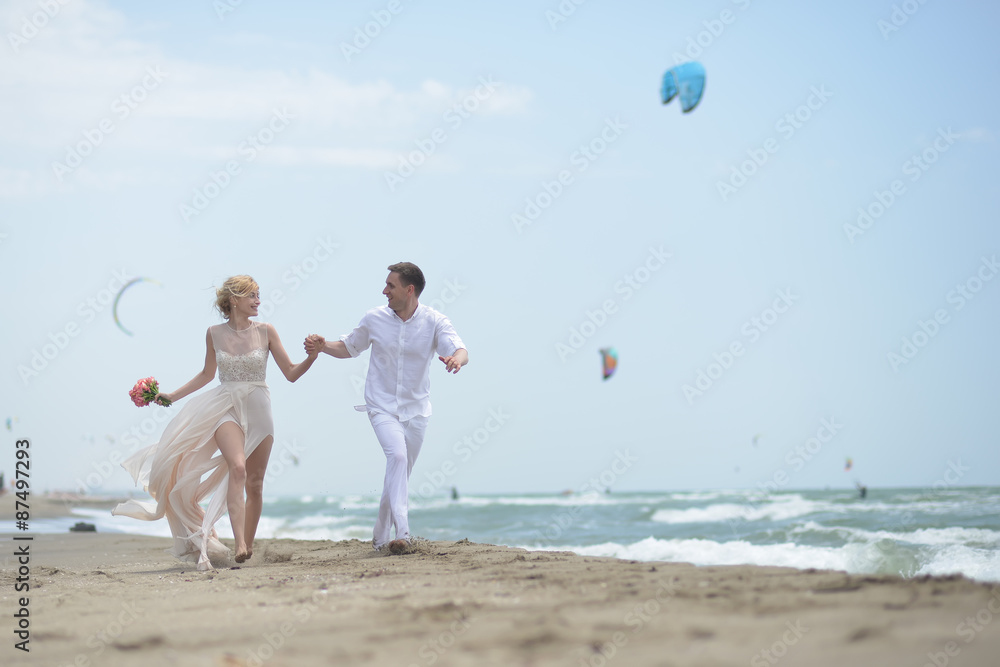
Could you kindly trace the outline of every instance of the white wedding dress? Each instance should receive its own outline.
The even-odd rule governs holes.
[[[233,421],[243,429],[247,459],[264,439],[274,434],[269,392],[264,380],[269,350],[266,323],[251,322],[249,329],[237,331],[225,323],[210,328],[219,373],[220,385],[190,399],[167,425],[159,442],[136,452],[121,464],[151,497],[153,501],[130,500],[117,506],[111,513],[150,521],[167,517],[175,545],[168,551],[182,560],[196,563],[199,570],[212,569],[211,559],[221,560],[228,557],[229,549],[216,538],[213,526],[227,510],[228,467],[219,450],[215,437],[216,430],[227,421]],[[207,508],[203,510],[199,503],[209,498]]]

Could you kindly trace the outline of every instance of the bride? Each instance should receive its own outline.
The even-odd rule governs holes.
[[[236,548],[235,561],[241,563],[252,557],[254,538],[261,514],[263,481],[274,437],[269,393],[264,376],[269,352],[288,381],[294,382],[308,370],[320,352],[311,353],[303,362],[293,365],[272,324],[251,321],[260,307],[259,285],[248,275],[231,276],[216,292],[216,307],[227,321],[207,329],[205,366],[200,373],[175,392],[158,395],[157,402],[175,402],[210,383],[219,369],[220,385],[190,400],[167,425],[160,441],[133,454],[121,464],[150,495],[154,502],[130,500],[117,506],[111,513],[150,521],[166,516],[175,542],[170,552],[182,560],[196,562],[199,570],[212,569],[211,557],[225,558],[230,551],[218,540],[213,526],[228,508]],[[199,503],[206,498],[211,498],[205,511]]]

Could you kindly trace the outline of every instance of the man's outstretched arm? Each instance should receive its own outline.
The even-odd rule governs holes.
[[[457,373],[463,366],[467,364],[469,360],[467,350],[463,348],[459,348],[453,355],[447,357],[439,356],[439,359],[445,364],[447,373]]]

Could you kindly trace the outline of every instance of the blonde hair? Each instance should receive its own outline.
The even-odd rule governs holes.
[[[253,278],[247,275],[239,275],[228,278],[221,287],[216,290],[216,297],[215,306],[225,319],[229,319],[231,315],[231,297],[245,297],[259,290],[259,285]]]

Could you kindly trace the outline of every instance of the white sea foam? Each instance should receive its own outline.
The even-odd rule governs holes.
[[[1000,552],[973,548],[963,545],[952,545],[935,551],[928,561],[915,573],[919,575],[928,574],[933,575],[962,574],[970,578],[982,581],[1000,582]]]
[[[651,537],[632,544],[607,543],[589,546],[570,546],[546,547],[545,550],[571,551],[581,555],[610,557],[646,561],[686,562],[701,566],[716,565],[751,565],[840,570],[855,573],[893,573],[908,576],[924,574],[946,574],[958,572],[983,581],[1000,581],[1000,554],[956,546],[926,554],[926,562],[916,562],[912,568],[906,561],[903,568],[886,558],[886,554],[875,543],[853,543],[838,547],[813,546],[790,543],[757,545],[742,541],[719,542],[701,539],[662,540]],[[533,545],[524,545],[525,549],[539,549]]]
[[[327,527],[339,524],[348,523],[360,519],[355,515],[338,516],[324,515],[307,515],[296,520],[287,525],[291,528],[295,529],[306,528],[314,528]]]
[[[902,537],[921,544],[938,545],[951,545],[962,544],[966,546],[983,546],[1000,547],[1000,531],[995,530],[960,527],[950,527],[946,528],[929,528],[917,530]]]
[[[686,562],[701,566],[714,565],[752,565],[841,570],[853,573],[892,573],[904,576],[960,574],[982,581],[1000,581],[1000,552],[954,544],[941,547],[925,546],[912,553],[889,551],[879,540],[849,543],[839,547],[803,545],[790,542],[760,545],[740,540],[723,542],[701,539],[682,539],[664,540],[651,537],[631,544],[608,543],[586,546],[545,546],[543,550],[571,551],[583,555],[646,561]],[[539,545],[521,545],[524,549],[537,550]]]
[[[674,492],[667,497],[672,500],[687,501],[696,501],[715,500],[734,495],[743,496],[738,492],[727,491],[704,492],[690,492]]]
[[[590,492],[591,493],[576,494],[564,496],[545,496],[541,497],[525,496],[496,497],[468,496],[459,497],[459,503],[481,507],[494,505],[507,506],[568,506],[591,505],[605,505],[609,506],[623,504],[625,499],[616,497],[612,495]],[[639,498],[631,501],[638,502]]]
[[[409,499],[410,507],[432,508],[456,505],[477,507],[498,506],[544,506],[611,505],[653,503],[660,503],[665,498],[661,495],[623,496],[594,492],[575,494],[564,496],[487,496],[461,495],[454,501],[450,495],[443,493],[426,497],[419,495],[419,480],[415,478],[410,481],[411,495]],[[339,506],[345,509],[377,509],[380,502],[380,496],[369,496],[349,495],[347,496],[326,496],[323,502]],[[314,496],[304,496],[294,500],[308,505],[316,500]]]
[[[851,568],[857,558],[852,549],[798,545],[791,543],[768,545],[756,545],[743,541],[718,542],[704,539],[685,539],[663,540],[650,537],[635,543],[627,545],[608,543],[590,546],[567,546],[553,547],[546,550],[568,550],[582,555],[611,557],[635,560],[652,561],[687,562],[699,565],[729,565],[744,564],[846,570]],[[538,549],[534,546],[524,546],[528,549]]]
[[[408,503],[409,510],[428,510],[441,509],[447,507],[455,507],[470,506],[470,504],[464,500],[452,500],[450,498],[438,497],[430,498],[410,497]]]
[[[327,527],[303,528],[297,528],[286,526],[270,528],[262,525],[258,532],[258,539],[288,539],[311,540],[326,540],[337,541],[355,539],[370,541],[372,537],[372,525],[349,525],[337,528]]]
[[[171,537],[169,526],[166,520],[152,521],[145,521],[124,516],[113,516],[107,510],[81,507],[72,509],[73,517],[85,517],[89,523],[94,523],[97,532],[114,533],[123,533],[162,537]],[[80,519],[74,518],[68,521],[70,526]],[[37,522],[33,522],[32,528],[38,530]]]
[[[380,501],[379,497],[346,496],[342,498],[336,499],[332,504],[346,510],[369,510],[373,509],[377,511]]]
[[[661,509],[656,511],[651,518],[652,521],[670,524],[727,522],[735,520],[746,521],[773,520],[784,520],[828,510],[832,504],[818,501],[807,500],[798,495],[791,494],[777,497],[765,503],[749,503],[745,504],[725,503],[715,504],[700,508],[672,509]]]
[[[812,521],[808,521],[788,531],[790,535],[800,535],[812,532],[824,534],[834,534],[846,540],[861,541],[873,541],[887,539],[919,545],[948,546],[955,545],[1000,547],[1000,531],[987,529],[960,527],[926,528],[911,531],[891,531],[885,530],[873,531],[855,527],[833,526],[824,526]]]

